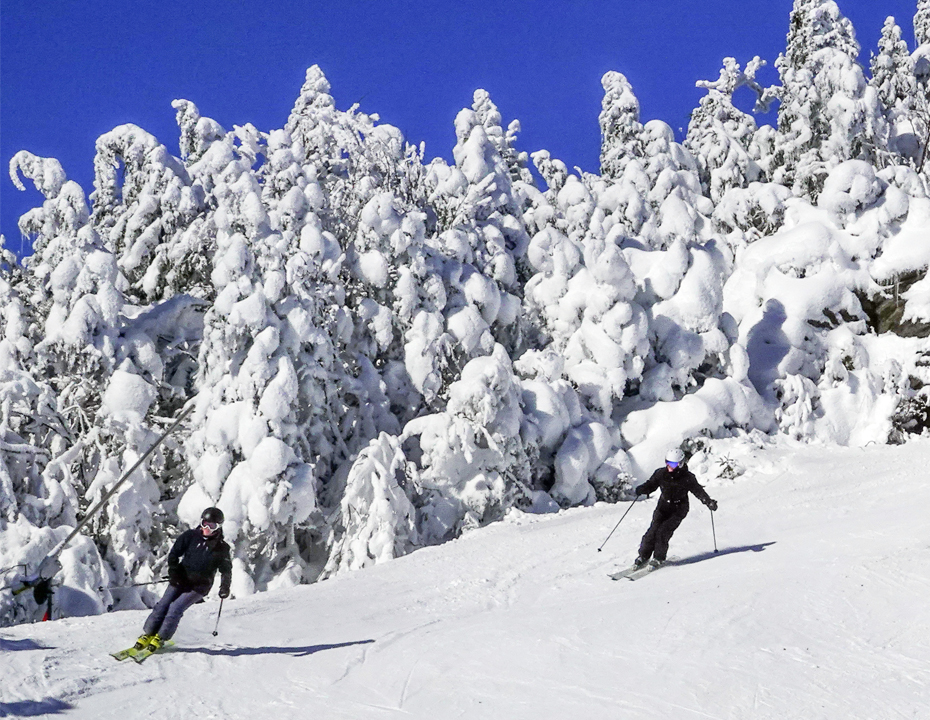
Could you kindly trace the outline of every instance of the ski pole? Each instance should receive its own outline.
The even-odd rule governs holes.
[[[609,539],[632,508],[638,500],[640,496],[638,494],[633,501],[618,522],[614,527],[602,544],[597,550],[600,552]]]
[[[220,605],[218,610],[215,628],[212,634],[215,638],[218,634],[218,627],[222,610],[224,598],[220,598]]]
[[[714,513],[712,509],[710,512],[711,517],[712,529],[714,545],[714,553],[718,553],[715,530],[714,521]]]
[[[98,591],[121,589],[125,589],[163,583],[169,582],[167,578],[163,579],[146,582],[124,585],[102,586],[98,586]]]
[[[194,409],[195,405],[191,402],[180,414],[175,420],[136,461],[132,466],[100,499],[95,506],[88,511],[67,537],[56,546],[43,560],[39,565],[37,576],[41,579],[50,579],[62,568],[57,558],[68,544],[106,503],[122,484],[126,482],[151,454],[181,423]]]

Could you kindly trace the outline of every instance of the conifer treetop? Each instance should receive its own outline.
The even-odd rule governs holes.
[[[918,0],[917,7],[913,21],[916,45],[919,47],[926,44],[930,44],[930,0]]]

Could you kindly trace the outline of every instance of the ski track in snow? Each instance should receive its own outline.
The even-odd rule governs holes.
[[[708,512],[696,502],[672,542],[673,563],[636,583],[611,581],[607,574],[630,562],[651,515],[654,499],[633,509],[600,554],[596,550],[628,505],[600,505],[547,516],[522,515],[396,561],[322,583],[226,602],[217,638],[213,638],[216,602],[195,606],[182,621],[175,647],[140,664],[114,661],[107,653],[131,643],[146,614],[136,610],[0,630],[0,715],[108,719],[306,717],[354,720],[383,718],[636,719],[855,718],[875,720],[930,717],[930,544],[924,515],[930,504],[930,441],[918,441],[902,447],[871,447],[867,450],[812,447],[764,451],[767,471],[707,483],[721,507],[715,515],[719,553],[714,554]]]

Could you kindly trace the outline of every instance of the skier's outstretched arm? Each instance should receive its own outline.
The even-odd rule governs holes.
[[[655,471],[649,480],[635,488],[635,495],[648,495],[655,491],[659,488],[662,469],[660,469]]]
[[[716,511],[718,505],[716,501],[711,498],[703,487],[698,482],[693,474],[689,480],[689,488],[690,492],[712,511]]]

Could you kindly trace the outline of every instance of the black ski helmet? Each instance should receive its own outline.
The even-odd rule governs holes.
[[[224,522],[224,514],[218,507],[209,507],[203,511],[201,518],[202,522],[211,522],[221,524]]]

